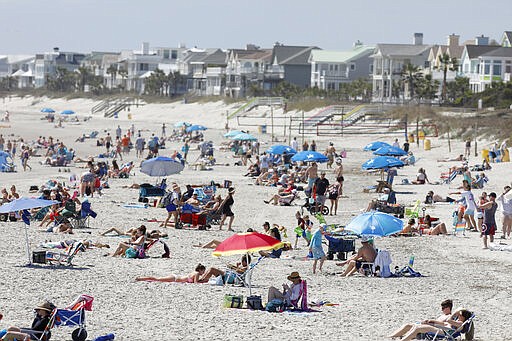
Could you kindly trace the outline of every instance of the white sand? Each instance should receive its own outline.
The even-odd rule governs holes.
[[[464,236],[427,236],[412,238],[384,238],[376,241],[378,247],[391,251],[394,266],[405,266],[411,255],[415,255],[415,268],[428,277],[420,278],[368,278],[358,275],[348,279],[340,277],[341,268],[328,260],[324,267],[325,274],[313,275],[310,261],[304,261],[306,246],[300,241],[300,249],[284,253],[286,259],[262,261],[255,271],[253,293],[265,297],[270,284],[279,288],[291,271],[298,271],[308,281],[310,301],[327,300],[340,305],[336,307],[320,307],[321,313],[300,316],[220,308],[225,293],[248,294],[247,288],[165,283],[137,283],[133,278],[144,275],[188,274],[199,261],[207,266],[223,267],[224,262],[235,262],[239,257],[213,258],[210,250],[195,248],[191,244],[226,238],[232,233],[217,230],[203,231],[168,229],[171,259],[156,258],[164,251],[158,244],[150,252],[151,259],[140,260],[103,257],[105,250],[91,250],[77,256],[74,269],[27,268],[22,223],[0,223],[4,236],[1,240],[3,281],[0,298],[0,312],[5,315],[0,327],[30,324],[32,317],[31,308],[45,297],[62,307],[79,295],[85,293],[95,296],[94,311],[87,314],[89,339],[113,331],[119,340],[160,340],[299,339],[381,340],[400,324],[440,315],[439,302],[452,298],[456,307],[466,307],[476,313],[476,337],[480,340],[511,340],[512,330],[508,327],[512,309],[510,290],[511,253],[483,250],[478,233],[468,233]],[[134,122],[136,129],[147,129],[159,135],[162,122],[166,122],[169,134],[175,121],[186,120],[211,128],[204,134],[218,145],[223,139],[226,110],[234,110],[220,103],[151,105],[130,109],[134,120],[128,120],[125,111],[117,121],[96,116],[81,125],[65,124],[65,130],[40,119],[42,107],[51,107],[58,111],[71,108],[81,116],[88,115],[94,102],[87,100],[51,100],[26,98],[6,100],[0,107],[11,112],[10,128],[0,128],[4,136],[11,134],[33,140],[40,135],[51,135],[76,148],[79,156],[96,155],[103,151],[95,146],[95,141],[74,144],[76,137],[94,130],[113,132],[119,123],[124,130]],[[262,203],[276,190],[266,187],[254,186],[241,167],[216,166],[213,171],[196,171],[187,167],[181,174],[169,177],[183,185],[230,179],[236,188],[234,211],[236,215],[234,229],[243,232],[249,227],[260,229],[264,221],[286,225],[291,237],[295,221],[294,214],[298,207],[275,207]],[[98,236],[99,232],[111,227],[127,228],[146,224],[149,230],[157,228],[157,223],[146,223],[144,219],[165,218],[165,210],[156,208],[140,209],[122,208],[123,203],[136,202],[139,191],[120,188],[124,185],[155,181],[135,169],[135,177],[110,180],[111,189],[105,190],[103,196],[90,199],[98,217],[91,221],[91,235],[78,230],[74,238],[89,238],[116,245],[122,238]],[[363,187],[374,184],[378,176],[363,174],[360,164],[372,156],[362,150],[362,146],[380,136],[362,135],[340,138],[315,138],[321,151],[331,139],[339,150],[345,147],[349,157],[344,160],[345,176],[345,197],[340,200],[340,215],[327,218],[328,223],[347,223],[377,195],[362,192]],[[41,185],[48,177],[68,181],[69,173],[59,173],[58,169],[39,165],[40,158],[30,159],[33,171],[23,172],[17,157],[18,173],[0,174],[0,188],[16,184],[22,195],[28,195],[29,185]],[[447,155],[447,141],[433,138],[431,151],[424,151],[413,144],[412,149],[420,159],[416,165],[399,170],[395,183],[399,184],[403,178],[414,179],[418,167],[425,167],[431,180],[436,180],[450,165],[434,161]],[[444,196],[462,182],[460,176],[453,185],[397,185],[395,190],[415,194],[397,194],[398,202],[407,204],[423,198],[429,189]],[[510,163],[495,164],[488,174],[490,181],[485,190],[500,192],[511,180]],[[45,240],[60,241],[70,237],[43,232],[31,225],[29,235],[32,249]],[[451,214],[455,205],[437,204],[426,211],[451,226]],[[70,327],[53,331],[53,340],[70,340]],[[234,160],[230,154],[216,151],[216,160],[233,165]],[[454,157],[463,151],[463,142],[452,143]],[[167,153],[179,148],[179,144],[168,144]],[[188,160],[195,160],[199,152],[192,149]],[[389,135],[380,138],[391,142],[396,137]],[[80,174],[81,169],[70,166],[72,173]],[[270,137],[264,134],[261,141],[268,142]],[[136,159],[133,150],[127,159]],[[471,163],[479,162],[481,158],[472,158]]]

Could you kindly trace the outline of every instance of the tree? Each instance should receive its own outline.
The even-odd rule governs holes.
[[[111,90],[116,80],[118,71],[117,68],[118,67],[114,64],[112,64],[107,68],[106,72],[109,76],[110,75],[110,88]]]
[[[412,100],[415,96],[415,87],[416,85],[422,77],[419,67],[410,63],[406,63],[408,64],[405,64],[402,73],[402,77],[405,83],[407,84],[409,93],[409,98]]]
[[[79,91],[84,92],[85,91],[85,87],[88,83],[90,79],[94,76],[90,68],[84,66],[80,66],[77,70],[78,74],[77,81],[77,87]]]
[[[57,67],[55,75],[52,77],[48,77],[46,85],[47,89],[55,91],[64,92],[72,92],[76,90],[77,79],[77,75],[75,72],[71,72],[66,69],[61,67]]]
[[[469,82],[469,78],[465,77],[456,77],[454,81],[447,83],[447,97],[450,102],[455,105],[463,105],[466,103],[466,99],[471,97],[471,91]]]
[[[443,53],[443,54],[439,56],[439,62],[440,66],[438,67],[443,73],[442,92],[441,96],[443,103],[446,99],[447,87],[447,72],[450,71],[456,71],[458,67],[458,62],[456,58],[455,57],[451,58],[447,53]]]
[[[9,91],[17,88],[18,84],[18,82],[16,78],[11,76],[7,76],[0,79],[0,90],[4,90]]]
[[[417,94],[420,99],[431,99],[435,98],[435,96],[439,88],[439,81],[435,80],[433,80],[432,75],[428,74],[418,80],[416,88]]]
[[[117,73],[122,79],[122,84],[118,86],[123,90],[127,89],[126,88],[126,81],[128,77],[128,71],[122,67],[118,69]]]

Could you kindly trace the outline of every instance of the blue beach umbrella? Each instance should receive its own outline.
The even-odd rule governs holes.
[[[187,126],[191,126],[191,124],[187,122],[181,121],[176,123],[175,122],[174,127],[179,128],[184,126],[189,127]]]
[[[250,134],[246,133],[240,133],[231,138],[234,140],[241,141],[256,141],[257,139],[257,138]]]
[[[380,156],[369,160],[364,163],[363,162],[362,169],[364,170],[377,169],[381,169],[393,167],[400,167],[404,166],[404,162],[396,158],[387,156]]]
[[[34,208],[40,208],[49,206],[60,203],[59,201],[39,199],[35,198],[28,198],[22,197],[12,201],[8,203],[3,204],[0,208],[0,213],[6,213],[22,211],[22,218],[25,223],[25,237],[27,253],[28,260],[28,264],[31,264],[30,249],[28,237],[28,229],[30,213],[26,210]]]
[[[204,127],[206,126],[198,125],[192,125],[186,128],[186,132],[189,133],[195,131],[207,130],[208,128]]]
[[[317,162],[321,163],[329,161],[328,160],[328,158],[324,155],[318,152],[314,151],[301,151],[294,155],[291,159],[292,162]]]
[[[373,152],[373,154],[377,155],[388,156],[402,156],[407,155],[407,152],[400,148],[392,146],[382,146]]]
[[[167,157],[159,156],[142,162],[141,168],[141,172],[146,174],[150,176],[155,176],[159,177],[162,176],[166,176],[180,173],[184,168],[182,164],[174,159]]]
[[[285,152],[288,154],[296,154],[297,152],[295,149],[289,146],[285,145],[273,145],[266,150],[267,153],[277,155],[275,154],[279,155],[283,154]]]
[[[40,110],[42,111],[40,112],[45,113],[53,113],[56,111],[51,108],[44,108]]]
[[[391,147],[391,145],[385,142],[378,141],[374,141],[366,145],[363,149],[365,151],[374,151],[380,148],[380,147],[387,146]]]
[[[232,130],[227,133],[223,135],[225,136],[223,137],[233,137],[244,132],[241,131],[239,130]]]
[[[75,112],[71,110],[65,110],[63,111],[59,114],[66,115],[71,115],[75,114]]]
[[[344,229],[362,236],[372,236],[379,237],[388,236],[402,231],[403,227],[403,221],[391,215],[376,211],[372,211],[363,213],[355,217]]]

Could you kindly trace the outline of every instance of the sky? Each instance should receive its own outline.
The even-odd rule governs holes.
[[[512,30],[512,3],[508,0],[443,0],[391,0],[387,1],[375,0],[251,0],[85,0],[0,0],[0,54],[31,54],[49,51],[58,46],[61,51],[83,52],[100,51],[119,51],[125,49],[140,49],[142,42],[149,42],[151,47],[176,47],[181,43],[187,47],[212,48],[243,48],[249,43],[265,48],[271,48],[276,41],[286,45],[311,45],[330,50],[347,50],[358,40],[369,45],[380,43],[412,43],[413,32],[424,33],[424,44],[445,44],[448,34],[460,34],[462,42],[481,34],[500,41],[503,31]]]

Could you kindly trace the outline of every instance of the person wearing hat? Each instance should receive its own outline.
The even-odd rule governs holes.
[[[220,211],[222,212],[222,216],[219,227],[219,230],[221,230],[226,218],[229,217],[228,230],[229,231],[235,231],[232,229],[232,225],[234,218],[234,213],[233,213],[231,208],[234,203],[233,194],[235,193],[235,189],[231,186],[228,190],[228,194],[225,198],[220,206]]]
[[[280,300],[287,306],[297,306],[298,301],[302,294],[302,280],[298,272],[294,271],[286,278],[293,283],[289,286],[287,283],[282,285],[283,289],[282,291],[272,286],[268,289],[268,303],[275,299]]]
[[[342,266],[349,264],[342,275],[348,277],[356,273],[362,267],[363,263],[373,263],[377,255],[377,252],[373,245],[373,241],[370,237],[363,236],[361,239],[362,246],[359,248],[357,253],[345,261],[335,265]]]
[[[37,305],[34,309],[36,315],[34,319],[30,328],[21,328],[12,326],[5,330],[0,332],[0,336],[3,331],[6,334],[2,336],[2,340],[30,340],[35,338],[40,339],[49,323],[50,317],[53,311],[57,307],[49,301],[44,301]]]

